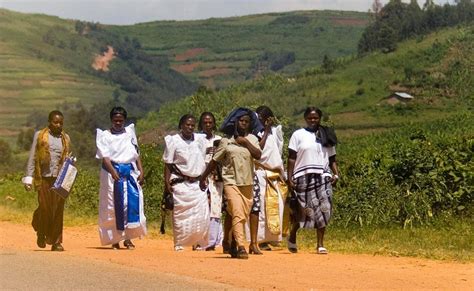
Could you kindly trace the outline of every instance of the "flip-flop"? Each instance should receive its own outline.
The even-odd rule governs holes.
[[[317,253],[320,254],[328,254],[328,252],[326,248],[322,247],[318,247],[317,249]]]

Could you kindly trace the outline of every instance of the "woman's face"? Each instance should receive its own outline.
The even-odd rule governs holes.
[[[195,126],[196,122],[194,118],[187,118],[184,123],[181,124],[181,132],[183,135],[184,136],[188,137],[192,135],[195,129]]]
[[[58,135],[59,134],[62,132],[64,117],[60,115],[54,115],[50,121],[49,122],[48,126],[52,134]]]
[[[320,118],[319,114],[315,111],[311,111],[305,118],[305,120],[307,124],[308,127],[315,129],[319,126],[320,122]]]
[[[250,125],[251,119],[249,115],[245,115],[241,117],[240,117],[238,121],[238,128],[239,130],[244,132],[248,132]]]
[[[205,116],[202,121],[202,125],[201,123],[202,128],[205,133],[212,133],[213,129],[214,129],[215,125],[214,119],[210,116]]]
[[[123,131],[125,123],[125,117],[121,114],[114,114],[111,120],[112,124],[112,129],[116,132],[118,132]]]

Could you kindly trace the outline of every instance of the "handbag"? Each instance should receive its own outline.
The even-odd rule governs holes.
[[[173,210],[174,206],[173,195],[165,189],[163,193],[161,204],[161,208],[164,210]]]
[[[64,199],[66,199],[69,195],[75,182],[77,175],[77,168],[73,164],[73,157],[67,157],[64,162],[60,170],[57,178],[52,186],[51,191],[55,193]]]

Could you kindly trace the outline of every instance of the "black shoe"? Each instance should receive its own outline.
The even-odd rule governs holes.
[[[51,250],[52,251],[57,251],[61,252],[65,250],[64,249],[63,247],[60,243],[56,243],[52,245]]]
[[[231,258],[237,258],[238,254],[238,250],[236,241],[234,240],[232,240],[231,245],[229,251],[230,256],[231,254]]]
[[[37,246],[40,248],[44,248],[46,247],[45,236],[41,234],[37,233]]]
[[[135,249],[135,245],[133,244],[131,240],[125,240],[124,243],[124,247],[130,250],[131,250]]]
[[[120,247],[119,243],[114,243],[116,244],[112,244],[112,249],[116,250],[120,249]]]
[[[260,250],[266,251],[270,251],[272,250],[268,243],[261,243],[258,245]]]
[[[205,251],[215,251],[215,246],[210,246],[206,248]]]
[[[228,243],[224,242],[223,242],[222,246],[223,250],[223,254],[230,254],[230,247]]]
[[[237,254],[237,258],[240,259],[248,259],[248,255],[245,248],[246,247],[240,246],[238,248]]]

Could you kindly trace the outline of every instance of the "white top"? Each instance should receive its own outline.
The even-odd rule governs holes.
[[[278,168],[283,171],[282,149],[283,149],[283,134],[281,125],[271,128],[272,132],[268,136],[264,148],[263,148],[261,157],[258,161],[259,165],[260,164],[266,168],[270,169],[274,169]],[[264,133],[264,132],[258,134],[261,139]]]
[[[169,135],[165,137],[165,149],[163,155],[163,161],[167,164],[172,164],[176,165],[183,175],[191,177],[197,177],[203,173],[206,167],[205,161],[206,157],[207,140],[203,134],[194,134],[194,140],[184,140],[179,133],[174,135]],[[176,175],[172,174],[171,178]]]
[[[214,147],[214,141],[223,139],[222,138],[222,137],[214,134],[210,139],[207,139],[206,134],[202,133],[200,133],[198,134],[204,136],[205,139],[207,143],[206,144],[206,156],[205,161],[207,165],[212,159],[216,147]]]
[[[306,174],[313,173],[321,174],[326,171],[329,171],[329,157],[336,155],[335,147],[323,147],[319,141],[316,141],[316,134],[303,128],[296,131],[292,134],[288,148],[298,153],[292,175],[292,179],[295,179]]]
[[[96,144],[97,148],[96,157],[98,159],[108,158],[112,161],[116,163],[131,163],[136,161],[139,155],[138,152],[138,144],[135,132],[134,124],[131,124],[125,127],[125,132],[120,134],[112,134],[110,130],[105,130],[97,129]]]

